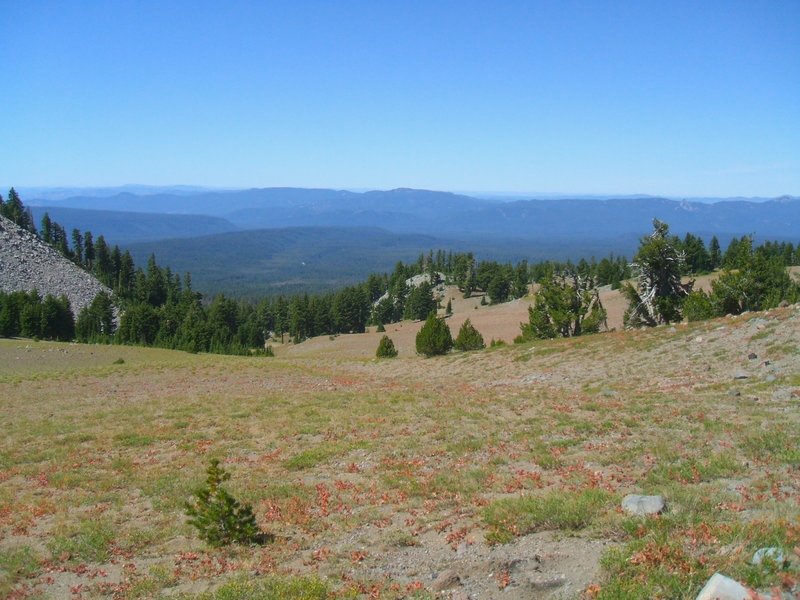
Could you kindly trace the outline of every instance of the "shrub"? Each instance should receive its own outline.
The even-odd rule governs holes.
[[[710,319],[716,316],[713,304],[708,294],[701,290],[695,290],[690,293],[684,301],[683,310],[684,317],[690,322]]]
[[[438,319],[435,313],[431,311],[425,323],[416,336],[416,352],[428,357],[438,355],[446,354],[453,346],[453,342],[450,330],[444,320]]]
[[[485,348],[485,343],[483,337],[471,323],[472,322],[468,319],[463,323],[455,340],[454,345],[456,349],[463,351],[479,350]]]
[[[264,544],[268,538],[258,527],[251,505],[241,505],[220,485],[231,477],[220,465],[218,459],[212,459],[207,471],[206,485],[195,492],[196,499],[194,503],[187,503],[185,507],[186,513],[190,518],[188,522],[198,530],[200,537],[210,545],[219,547],[234,543],[243,544]]]
[[[539,291],[536,293],[534,305],[529,308],[529,323],[521,324],[522,340],[545,339],[576,336],[589,333],[596,333],[606,326],[606,312],[600,300],[596,278],[592,276],[585,276],[574,270],[565,270],[558,273],[554,273],[542,280]]]
[[[377,325],[376,332],[378,332],[382,333],[386,331],[384,324],[382,322]]]
[[[383,335],[379,343],[376,353],[376,358],[393,358],[397,356],[398,352],[392,340],[387,335]]]

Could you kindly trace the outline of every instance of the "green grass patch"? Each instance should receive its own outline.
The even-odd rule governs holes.
[[[721,478],[729,478],[741,472],[742,468],[732,452],[721,452],[702,459],[693,457],[666,463],[661,463],[650,472],[646,479],[647,484],[651,486],[663,485],[670,482],[689,483],[706,482]]]
[[[14,584],[21,580],[32,577],[38,573],[40,569],[40,559],[34,550],[28,546],[22,546],[11,549],[0,550],[0,595],[4,597],[9,594]]]
[[[225,583],[213,591],[198,595],[180,595],[176,597],[182,600],[194,599],[199,600],[327,600],[329,591],[326,585],[322,580],[312,577],[281,577],[275,576],[257,580],[243,578]]]
[[[48,544],[48,548],[55,558],[65,557],[71,561],[80,562],[101,563],[107,561],[110,556],[111,545],[115,537],[115,528],[109,520],[103,519],[90,519],[81,521],[77,525],[65,527],[55,535]]]
[[[114,437],[115,442],[120,446],[125,447],[144,447],[153,444],[156,440],[154,437],[136,432],[127,432],[125,433],[119,434]]]
[[[284,468],[295,471],[308,469],[324,463],[334,457],[342,455],[352,450],[366,448],[369,444],[366,442],[346,443],[336,442],[325,442],[314,448],[309,449],[296,454],[283,462],[282,464]]]
[[[582,529],[590,525],[600,513],[611,503],[613,496],[608,492],[598,489],[589,489],[579,492],[553,492],[544,496],[527,496],[497,500],[484,509],[483,518],[490,530],[486,537],[490,543],[505,543],[518,536],[541,530],[560,530],[573,531]]]
[[[774,461],[794,467],[800,465],[800,433],[797,432],[796,428],[790,431],[786,426],[777,425],[769,431],[764,431],[746,437],[741,444],[742,449],[749,458],[770,463]]]

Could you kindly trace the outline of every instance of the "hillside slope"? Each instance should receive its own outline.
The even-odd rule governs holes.
[[[547,599],[694,598],[707,579],[717,570],[766,593],[774,586],[788,599],[800,592],[799,511],[800,483],[800,305],[772,310],[693,324],[548,341],[427,359],[405,352],[393,360],[353,359],[341,354],[262,358],[197,355],[147,348],[0,340],[0,401],[5,435],[0,440],[0,555],[19,569],[0,574],[0,594],[62,599],[76,589],[87,597],[195,595],[215,589],[220,597],[262,597],[255,588],[288,578],[301,591],[313,585],[299,576],[320,577],[326,587],[344,597],[397,599],[427,592],[432,598]],[[212,548],[201,542],[183,514],[183,505],[202,481],[209,458],[219,458],[232,476],[227,489],[254,507],[259,526],[276,537],[264,547]],[[668,508],[659,518],[628,517],[619,505],[631,493],[664,495]],[[780,569],[751,565],[753,554],[763,547],[780,547],[788,559]]]
[[[57,297],[64,294],[69,300],[73,314],[77,316],[81,309],[91,303],[97,294],[104,291],[110,294],[111,290],[99,282],[96,278],[65,258],[58,252],[27,231],[19,227],[4,217],[0,217],[0,290],[7,292],[37,290],[41,296],[51,294]]]

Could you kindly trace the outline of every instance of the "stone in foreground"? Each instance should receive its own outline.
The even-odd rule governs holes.
[[[751,561],[753,565],[760,565],[766,560],[773,560],[777,565],[781,565],[786,561],[786,557],[783,551],[777,547],[765,547],[767,548],[762,548],[756,551]]]
[[[666,504],[662,495],[650,496],[630,494],[623,498],[622,503],[622,507],[627,513],[639,516],[658,514],[664,512],[666,508]]]
[[[715,573],[708,581],[695,600],[752,600],[761,598],[761,596],[738,583],[738,582],[719,573]]]

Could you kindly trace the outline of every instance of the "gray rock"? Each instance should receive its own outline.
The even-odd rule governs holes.
[[[734,379],[737,380],[749,379],[749,374],[743,371],[737,371],[734,375]]]
[[[751,360],[755,360],[759,357],[758,356],[756,353],[752,352],[748,354],[748,359]]]
[[[741,392],[738,390],[733,389],[728,392],[728,395],[732,397],[737,397],[741,396]]]
[[[660,495],[654,496],[648,496],[631,494],[624,497],[622,501],[622,509],[631,514],[641,516],[655,514],[659,514],[665,511],[666,505],[664,498]]]
[[[736,581],[725,576],[719,573],[715,573],[708,581],[695,600],[750,600],[760,598],[756,593],[743,586]]]
[[[754,565],[759,565],[766,560],[774,561],[776,564],[781,565],[786,561],[786,556],[782,549],[777,547],[765,547],[756,551],[751,562]]]
[[[769,374],[765,377],[765,381],[768,383],[770,383],[776,381],[777,377],[773,374]]]
[[[543,578],[530,579],[526,582],[526,586],[534,590],[541,591],[552,589],[565,585],[567,581],[565,574],[559,574],[554,576]]]

